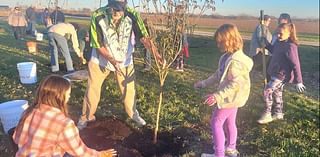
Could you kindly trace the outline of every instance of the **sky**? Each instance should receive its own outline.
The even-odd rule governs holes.
[[[264,13],[270,15],[277,17],[282,13],[287,12],[285,13],[289,13],[292,17],[305,18],[319,18],[319,0],[224,0],[222,3],[221,0],[216,0],[216,12],[222,15],[231,15],[246,14],[255,16],[259,16],[260,10],[264,10]]]
[[[284,12],[289,13],[292,17],[301,18],[314,18],[319,19],[319,0],[224,0],[222,3],[222,0],[216,0],[216,9],[215,14],[224,15],[238,15],[242,14],[255,16],[259,16],[260,10],[264,10],[264,13],[273,16],[277,17]],[[103,5],[107,4],[107,0],[63,0],[59,0],[59,5],[64,7],[73,8],[82,8],[84,7],[94,9],[100,6],[100,1]],[[49,3],[55,0],[0,0],[0,5],[8,5],[13,6],[18,4],[23,5],[35,4],[38,2],[43,6],[48,6]],[[138,4],[137,0],[133,0],[136,6]],[[130,5],[132,5],[132,0],[128,0]],[[199,1],[204,1],[202,0],[196,0]]]

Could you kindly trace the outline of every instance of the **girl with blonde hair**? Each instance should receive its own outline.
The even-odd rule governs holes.
[[[213,74],[207,79],[199,81],[194,84],[194,88],[203,88],[208,87],[217,82],[218,84],[217,90],[207,95],[204,102],[206,105],[214,107],[211,122],[211,126],[213,137],[215,154],[202,154],[201,157],[222,157],[226,156],[233,157],[237,156],[238,152],[236,149],[237,134],[236,119],[238,108],[244,106],[249,96],[250,90],[250,81],[249,72],[251,71],[253,64],[252,60],[243,53],[243,41],[236,26],[231,24],[224,24],[218,28],[214,36],[217,46],[223,54],[220,58],[219,63],[219,67],[214,74]],[[228,131],[227,144],[225,146],[225,140],[226,138],[223,127],[225,125]]]

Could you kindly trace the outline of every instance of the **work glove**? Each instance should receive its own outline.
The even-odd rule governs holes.
[[[212,94],[208,94],[210,95],[207,95],[205,101],[203,102],[209,106],[212,106],[217,103],[215,96]]]
[[[117,155],[117,151],[116,151],[113,149],[107,149],[109,150],[101,151],[100,157],[115,157]]]
[[[302,83],[298,83],[297,85],[296,83],[296,90],[300,93],[304,92],[306,88]]]
[[[80,56],[80,61],[82,64],[86,64],[86,59],[82,56]]]

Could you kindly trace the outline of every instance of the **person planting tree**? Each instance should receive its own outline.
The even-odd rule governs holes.
[[[78,122],[78,128],[81,129],[85,128],[89,122],[95,120],[95,114],[100,98],[102,84],[107,77],[112,72],[114,72],[116,78],[122,95],[122,99],[128,116],[139,125],[144,125],[146,124],[145,120],[141,118],[136,107],[135,73],[134,69],[132,53],[134,52],[134,43],[133,23],[131,18],[125,15],[124,5],[117,1],[110,1],[107,6],[100,8],[93,13],[91,21],[90,32],[90,37],[92,49],[92,57],[88,64],[88,70],[89,76],[87,89],[84,96],[82,114]]]

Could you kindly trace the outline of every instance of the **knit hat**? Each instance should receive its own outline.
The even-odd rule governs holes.
[[[284,13],[280,14],[280,15],[278,19],[278,23],[280,23],[280,20],[283,19],[285,19],[289,22],[287,23],[292,23],[290,16],[288,13]]]
[[[123,6],[120,2],[113,0],[110,2],[110,0],[109,1],[107,7],[108,5],[108,7],[113,9],[115,11],[124,11],[124,7]]]
[[[121,3],[119,4],[122,5],[123,8],[125,8],[127,4],[127,0],[108,0],[108,4],[115,2]]]

